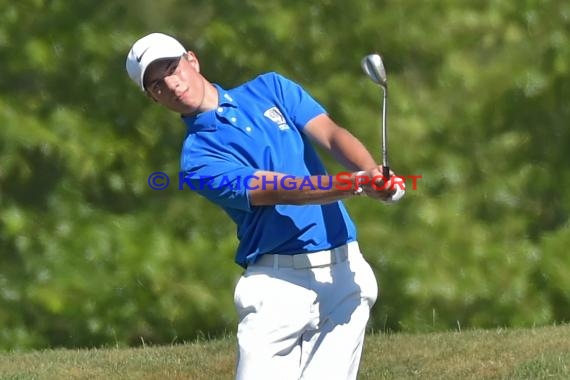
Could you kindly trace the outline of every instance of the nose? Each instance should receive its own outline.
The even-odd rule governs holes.
[[[180,96],[185,90],[185,88],[181,82],[179,77],[175,75],[174,75],[169,76],[164,78],[165,85],[166,85],[173,96],[176,97]]]
[[[164,78],[164,81],[166,85],[171,91],[175,91],[180,85],[180,83],[178,79],[175,75],[171,75]]]

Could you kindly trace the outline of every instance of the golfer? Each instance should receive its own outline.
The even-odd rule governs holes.
[[[234,299],[239,319],[237,334],[238,342],[237,379],[255,380],[280,379],[356,379],[369,313],[377,298],[378,289],[374,274],[360,252],[355,226],[341,200],[363,194],[380,201],[392,201],[395,193],[390,186],[361,185],[358,177],[381,178],[382,169],[360,141],[334,122],[319,103],[298,84],[276,73],[265,73],[233,89],[226,89],[207,80],[200,72],[200,63],[194,52],[188,51],[173,37],[160,33],[152,33],[141,38],[133,44],[126,61],[126,71],[135,84],[156,102],[180,115],[187,130],[181,153],[181,168],[198,193],[223,209],[237,226],[238,246],[234,261],[245,269],[235,288]],[[312,144],[317,144],[330,153],[352,172],[339,181],[339,176],[328,175]]]

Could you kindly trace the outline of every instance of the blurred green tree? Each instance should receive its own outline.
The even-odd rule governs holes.
[[[404,201],[390,208],[363,198],[346,202],[360,230],[360,243],[379,276],[381,295],[371,322],[372,328],[413,331],[470,327],[519,326],[567,321],[570,309],[566,282],[570,195],[564,190],[570,182],[567,164],[570,81],[570,5],[554,0],[517,2],[494,0],[481,3],[388,1],[261,1],[111,1],[23,0],[18,2],[1,1],[0,26],[0,287],[0,347],[5,349],[67,346],[136,345],[141,342],[166,343],[191,339],[201,333],[216,335],[235,327],[231,290],[241,271],[233,262],[235,228],[221,211],[190,191],[178,191],[175,182],[184,127],[176,117],[152,103],[129,82],[124,70],[124,57],[134,39],[154,30],[174,34],[198,53],[205,76],[228,88],[265,71],[278,71],[302,83],[328,110],[334,118],[364,141],[379,158],[380,94],[359,70],[360,57],[376,50],[384,55],[390,86],[390,160],[397,173],[422,175],[416,191],[409,191]],[[170,189],[153,192],[147,185],[147,177],[157,170],[171,175]],[[326,156],[331,171],[341,168]]]

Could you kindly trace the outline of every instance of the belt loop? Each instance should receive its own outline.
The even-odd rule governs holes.
[[[279,255],[275,254],[273,256],[273,268],[274,270],[278,270],[279,266],[278,264],[279,260]]]

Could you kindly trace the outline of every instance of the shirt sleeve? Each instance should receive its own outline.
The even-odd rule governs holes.
[[[182,165],[181,180],[181,187],[195,191],[212,202],[222,207],[235,209],[250,212],[252,211],[248,195],[249,183],[254,177],[256,169],[220,159],[210,159],[205,163],[198,165],[193,165],[187,162]]]
[[[291,80],[277,73],[272,73],[273,83],[277,95],[280,101],[282,106],[287,114],[298,128],[302,130],[307,123],[315,117],[326,112],[323,106],[314,99],[303,87]]]

